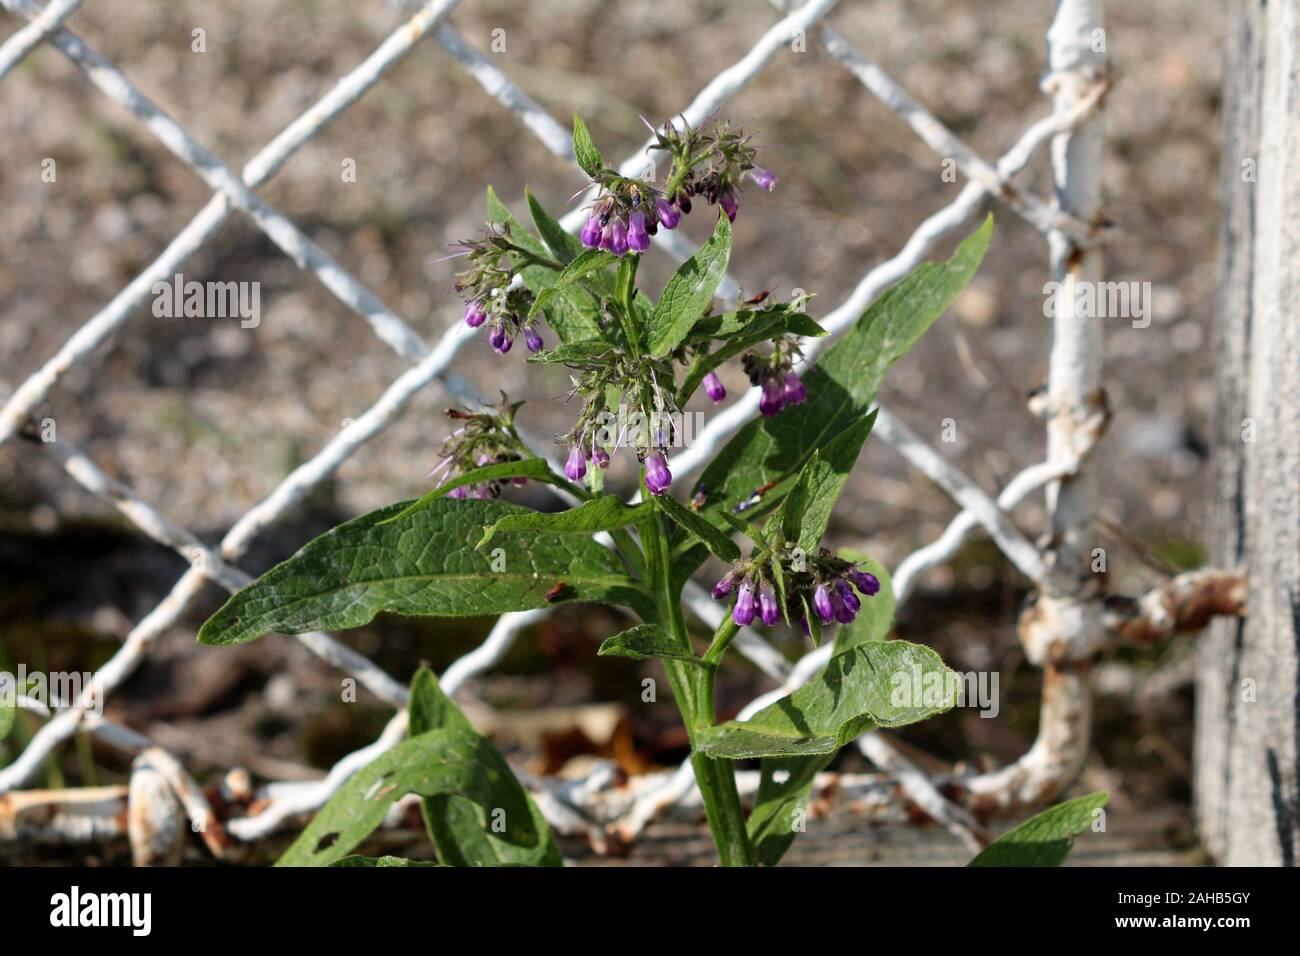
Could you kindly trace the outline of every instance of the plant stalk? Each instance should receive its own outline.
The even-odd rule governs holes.
[[[716,662],[664,660],[665,668],[692,747],[692,765],[703,800],[709,826],[723,866],[755,866],[756,860],[749,840],[731,761],[707,757],[695,750],[697,734],[715,724],[714,681]],[[687,634],[679,594],[673,594],[668,538],[662,515],[657,513],[643,528],[643,541],[646,546],[648,567],[653,581],[660,624],[681,647],[694,654]]]

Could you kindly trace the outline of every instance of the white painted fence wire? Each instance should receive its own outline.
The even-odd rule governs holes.
[[[15,390],[0,409],[0,444],[20,433],[67,373],[88,359],[146,301],[155,282],[166,280],[213,236],[234,210],[247,215],[287,255],[369,324],[378,338],[411,363],[375,403],[245,514],[214,549],[113,478],[67,440],[40,444],[80,486],[109,502],[148,536],[185,556],[192,564],[163,601],[139,621],[81,698],[51,712],[24,698],[20,704],[48,719],[12,764],[0,770],[0,794],[23,786],[57,747],[82,728],[116,748],[142,753],[136,764],[166,781],[213,853],[222,854],[230,841],[256,841],[320,807],[350,775],[404,736],[406,687],[327,633],[303,634],[297,640],[395,708],[395,715],[377,741],[343,759],[320,781],[264,784],[256,814],[217,822],[207,801],[177,760],[141,734],[97,717],[97,706],[139,667],[156,639],[183,618],[209,579],[232,591],[251,580],[237,565],[252,543],[400,416],[415,395],[436,381],[459,401],[476,401],[474,389],[450,371],[456,354],[472,335],[458,321],[431,347],[405,321],[256,192],[305,144],[360,98],[419,43],[435,42],[553,154],[573,160],[571,134],[448,22],[459,0],[396,3],[409,15],[378,48],[252,158],[238,176],[64,25],[82,0],[0,0],[26,23],[0,46],[0,79],[44,44],[72,62],[103,95],[130,110],[160,142],[215,190],[210,200],[157,258]],[[921,222],[901,251],[867,271],[843,303],[821,319],[833,335],[849,327],[882,292],[920,263],[941,241],[969,225],[993,197],[1051,239],[1054,263],[1063,262],[1063,250],[1093,250],[1101,235],[1092,218],[1096,169],[1075,170],[1068,144],[1099,108],[1107,85],[1102,63],[1051,63],[1060,84],[1069,84],[1070,96],[1057,96],[1051,114],[1033,123],[996,163],[982,159],[840,33],[821,23],[837,0],[772,1],[784,16],[762,34],[745,56],[716,75],[680,114],[694,124],[718,110],[797,38],[814,39],[940,155],[952,158],[969,181],[950,205]],[[974,529],[982,527],[1011,561],[1041,587],[1067,595],[1071,590],[1048,559],[1006,516],[1027,494],[1077,474],[1090,445],[1054,443],[1051,460],[1028,467],[997,496],[988,495],[882,409],[875,432],[952,496],[963,508],[940,538],[901,561],[894,579],[900,604],[913,594],[918,576],[953,556]],[[609,832],[629,838],[672,805],[699,808],[688,763],[675,772],[642,777],[618,788],[607,765],[579,782],[527,778],[548,817],[561,830],[586,832],[598,846]],[[898,781],[906,795],[972,847],[977,826],[966,811],[941,796],[931,780],[878,736],[861,741],[863,752]],[[446,668],[441,684],[452,694],[500,661],[519,632],[548,612],[504,614],[481,645]],[[745,708],[745,715],[805,682],[825,663],[829,650],[822,647],[791,666],[757,634],[746,631],[735,645],[780,685]],[[681,479],[707,462],[732,432],[755,415],[758,395],[753,390],[712,419],[692,446],[674,458],[671,470]],[[1100,0],[1059,0],[1053,49],[1076,49],[1101,22]],[[1058,198],[1041,200],[1011,183],[1039,147],[1057,143]],[[691,611],[714,625],[723,611],[697,587],[687,593]],[[1098,369],[1095,341],[1056,346],[1089,350],[1074,362],[1088,380]],[[882,781],[844,777],[840,788],[870,801]],[[679,259],[692,251],[677,233],[661,232],[656,241]],[[646,152],[638,149],[621,167],[632,174],[646,169]],[[576,230],[583,213],[574,210],[563,223]],[[1090,178],[1074,195],[1070,176]],[[736,286],[728,279],[718,294],[732,297]],[[742,790],[753,790],[752,775],[740,774]],[[1064,402],[1077,393],[1062,385]]]

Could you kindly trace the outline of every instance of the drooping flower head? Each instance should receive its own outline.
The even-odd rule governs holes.
[[[522,402],[511,403],[503,393],[501,401],[478,412],[471,412],[459,409],[448,409],[445,415],[458,425],[443,441],[439,450],[439,461],[427,476],[441,484],[456,476],[484,467],[522,459],[526,451],[514,428],[514,416]],[[484,481],[457,487],[448,492],[448,497],[456,499],[498,497],[505,486],[526,484],[526,479],[516,477]]]
[[[691,213],[691,196],[702,196],[710,203],[718,205],[733,223],[739,210],[739,186],[747,179],[751,179],[761,188],[769,192],[776,186],[777,178],[770,170],[754,165],[757,148],[752,142],[752,135],[729,123],[712,118],[697,127],[688,126],[683,119],[656,128],[642,118],[655,137],[650,149],[666,152],[671,161],[664,189],[666,196],[665,204],[672,212],[660,211],[660,220],[668,228],[676,227],[679,216]]]
[[[743,627],[751,624],[756,617],[766,626],[776,625],[782,616],[782,600],[790,622],[798,622],[805,636],[812,634],[811,617],[823,625],[834,623],[851,624],[861,609],[861,598],[873,596],[879,589],[878,579],[851,563],[822,549],[811,555],[779,542],[772,550],[759,551],[749,558],[735,563],[713,589],[713,598],[722,599],[736,590],[737,596],[732,619]],[[781,569],[778,577],[773,570],[774,565]]]

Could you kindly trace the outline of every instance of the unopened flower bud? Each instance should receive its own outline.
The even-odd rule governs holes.
[[[629,250],[638,253],[646,251],[650,245],[650,239],[646,227],[646,217],[644,211],[638,209],[629,215],[629,223],[627,235],[627,245]]]
[[[679,222],[681,217],[681,212],[666,200],[662,196],[656,199],[655,206],[658,220],[665,228],[670,230],[675,229]]]
[[[653,452],[645,458],[645,483],[648,490],[655,495],[663,494],[672,482],[672,476],[663,455],[658,452]]]
[[[592,214],[588,219],[580,233],[580,239],[583,245],[587,248],[596,248],[600,245],[602,232],[602,228],[599,215]]]
[[[740,626],[748,626],[755,618],[755,604],[751,585],[747,582],[740,586],[732,613],[733,621]]]
[[[487,318],[487,314],[482,305],[477,299],[469,301],[466,306],[464,317],[466,324],[472,328],[476,328],[482,325]]]
[[[765,581],[760,585],[758,606],[760,618],[765,625],[770,626],[776,624],[779,619],[780,614],[774,591],[771,585]]]
[[[726,398],[726,391],[724,386],[717,374],[713,372],[709,372],[705,377],[703,381],[703,385],[707,395],[713,402],[718,403],[722,401]]]
[[[572,481],[581,481],[586,475],[586,457],[581,448],[576,445],[570,448],[565,467],[565,474]]]

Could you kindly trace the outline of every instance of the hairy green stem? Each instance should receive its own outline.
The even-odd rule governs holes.
[[[708,757],[694,750],[698,733],[715,724],[714,679],[717,661],[696,663],[677,660],[663,660],[670,684],[692,746],[692,763],[713,838],[723,866],[752,866],[757,864],[748,836],[731,761]],[[671,566],[668,538],[662,514],[657,514],[642,528],[648,567],[653,582],[660,624],[684,650],[694,653],[687,635],[679,594],[675,594],[671,581]]]

